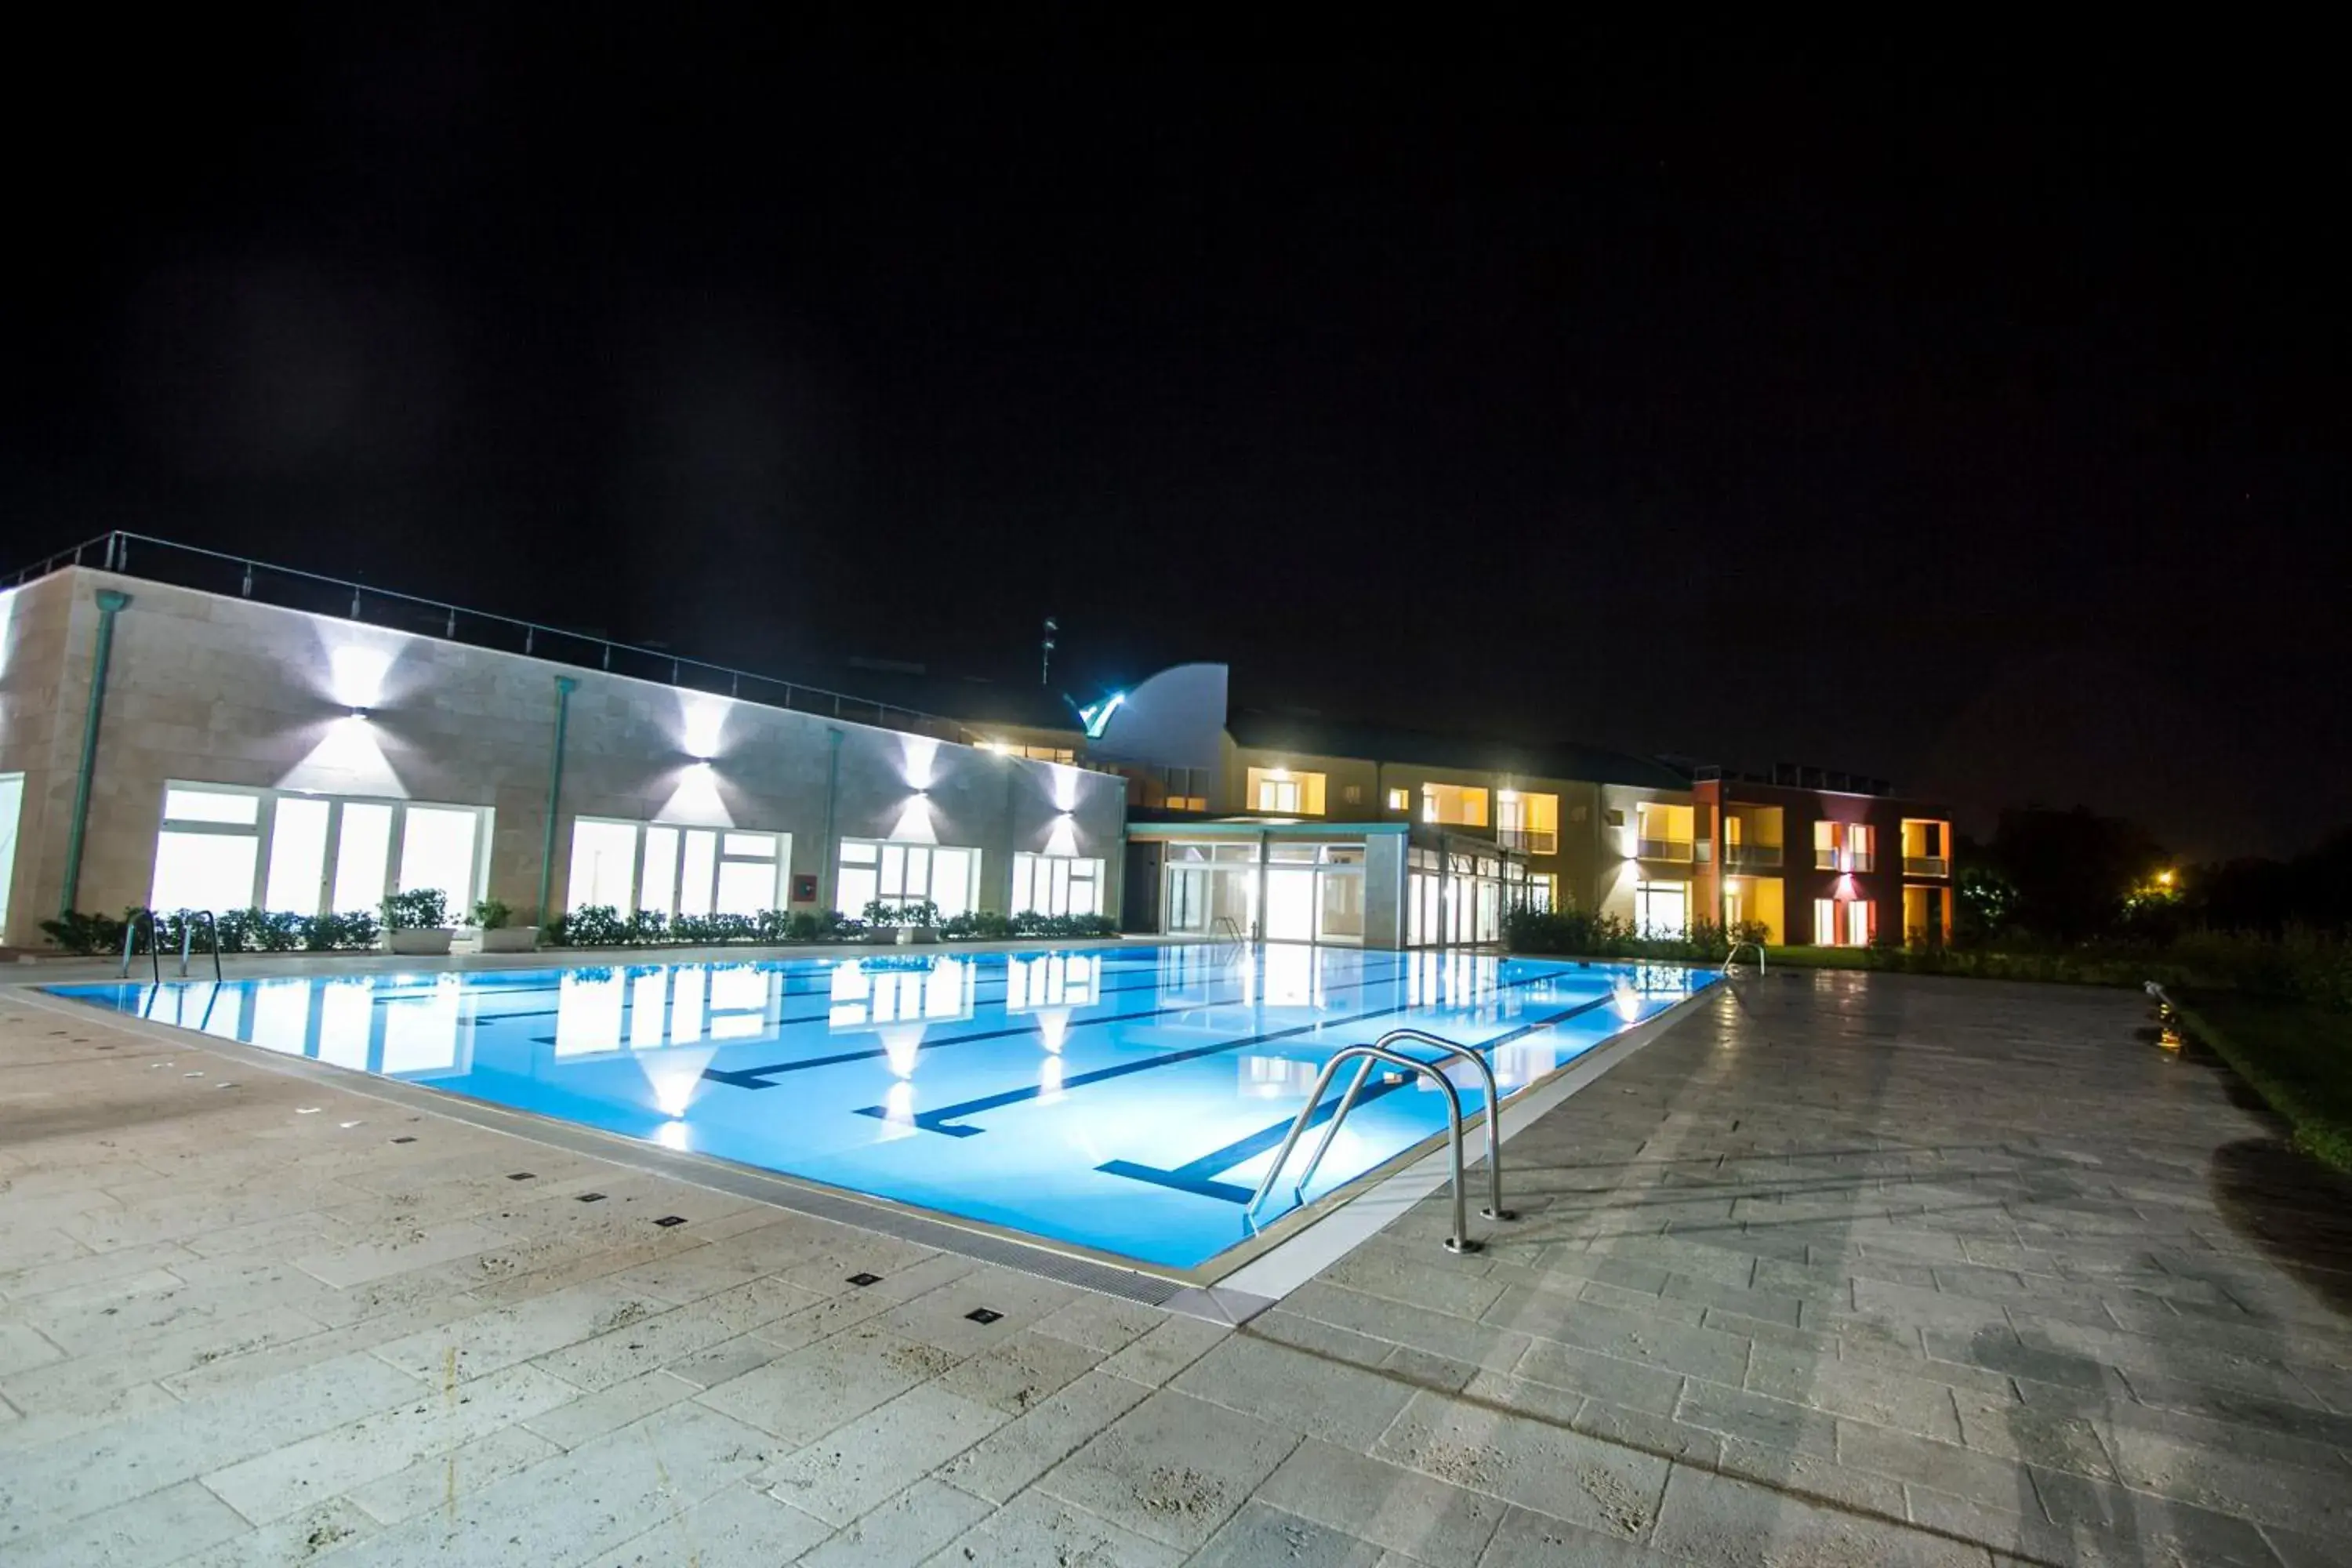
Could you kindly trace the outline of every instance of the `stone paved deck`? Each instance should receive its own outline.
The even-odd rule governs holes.
[[[1520,1221],[1475,1258],[1448,1258],[1429,1204],[1240,1331],[1228,1331],[263,1071],[0,996],[0,1568],[24,1563],[719,1563],[1470,1564],[2313,1563],[2352,1561],[2352,1205],[2293,1159],[2211,1066],[2157,1050],[2129,994],[1886,977],[1811,975],[1756,982],[1717,999],[1508,1145]]]

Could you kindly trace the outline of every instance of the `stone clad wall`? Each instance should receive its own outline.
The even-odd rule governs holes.
[[[1005,908],[1013,851],[1055,848],[1105,859],[1105,908],[1117,910],[1125,784],[1113,777],[505,653],[75,567],[13,594],[0,691],[0,771],[26,773],[26,803],[6,936],[16,945],[38,944],[37,921],[57,912],[100,587],[120,587],[132,600],[118,617],[77,907],[110,912],[147,899],[166,780],[289,788],[492,808],[488,890],[521,911],[536,905],[560,676],[573,679],[551,899],[563,904],[572,819],[583,815],[790,833],[793,871],[825,876],[825,801],[835,732],[840,734],[835,837],[920,837],[982,849],[981,908]]]

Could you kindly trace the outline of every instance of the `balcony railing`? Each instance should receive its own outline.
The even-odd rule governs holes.
[[[1950,873],[1949,858],[1943,857],[1925,857],[1905,856],[1902,868],[1906,875],[1931,877],[1948,877]]]
[[[1852,872],[1867,873],[1874,871],[1875,858],[1874,852],[1866,850],[1849,850],[1846,855],[1847,864],[1846,869]]]
[[[1783,866],[1783,846],[1748,843],[1730,843],[1724,847],[1724,865],[1728,870],[1778,869]]]
[[[1815,869],[1853,873],[1868,873],[1874,869],[1875,859],[1874,851],[1817,847],[1814,853]]]
[[[1839,870],[1843,868],[1842,852],[1835,848],[1817,847],[1814,852],[1814,866],[1817,870]]]
[[[1636,852],[1639,858],[1675,861],[1691,861],[1695,856],[1692,840],[1642,837],[1637,839]]]
[[[1517,849],[1530,854],[1549,855],[1557,853],[1558,838],[1556,830],[1505,826],[1496,830],[1497,842],[1506,847]]]

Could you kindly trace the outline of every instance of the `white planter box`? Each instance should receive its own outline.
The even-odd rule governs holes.
[[[486,930],[476,929],[472,933],[474,951],[485,953],[509,953],[535,952],[538,944],[538,927],[506,927]]]
[[[906,927],[898,929],[897,942],[901,945],[935,944],[940,940],[936,927]]]
[[[384,951],[393,954],[406,955],[446,955],[450,951],[454,929],[444,927],[404,930],[389,930],[383,932]]]

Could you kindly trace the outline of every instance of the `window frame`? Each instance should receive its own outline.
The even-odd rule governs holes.
[[[215,783],[168,777],[163,784],[147,875],[147,899],[153,899],[156,869],[165,835],[211,836],[256,839],[253,870],[246,900],[231,908],[267,908],[279,805],[289,800],[322,802],[328,808],[316,903],[310,909],[270,910],[315,916],[358,911],[335,909],[331,892],[337,879],[345,807],[355,805],[390,808],[383,885],[366,912],[377,913],[383,899],[407,889],[403,879],[408,813],[413,810],[470,814],[475,824],[467,885],[457,892],[448,913],[453,924],[468,920],[473,903],[486,894],[495,807],[459,803]],[[251,823],[170,816],[173,794],[251,798],[256,804]]]

